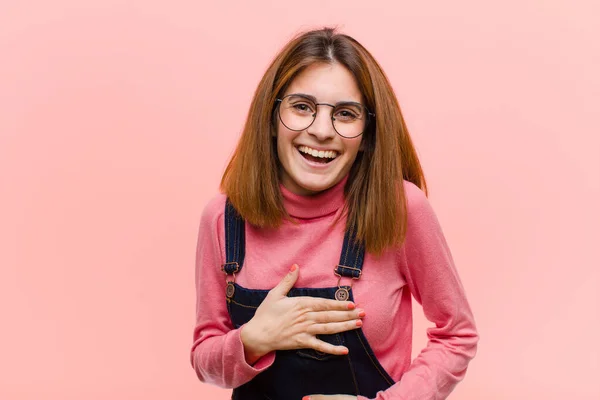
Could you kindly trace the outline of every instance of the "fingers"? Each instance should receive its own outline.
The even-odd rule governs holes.
[[[335,322],[319,324],[313,324],[307,328],[307,332],[313,335],[334,334],[351,330],[360,328],[363,324],[362,320],[358,319],[354,320],[340,322]]]
[[[290,270],[276,286],[269,292],[269,296],[273,296],[280,297],[286,296],[291,289],[294,285],[297,280],[299,272],[298,264],[293,264]]]
[[[345,355],[349,353],[348,349],[344,346],[336,346],[332,344],[323,341],[313,336],[308,339],[306,348],[308,347],[324,353],[336,355]]]
[[[337,311],[354,310],[355,308],[355,303],[348,301],[339,301],[331,299],[317,298],[315,297],[304,296],[300,297],[296,297],[300,308],[309,309],[313,311]],[[299,268],[297,264],[293,264],[289,272],[282,279],[269,293],[269,297],[282,297],[287,296],[288,292],[294,287],[299,275]]]
[[[344,311],[351,310],[355,309],[355,303],[348,301],[340,301],[329,299],[315,297],[302,296],[296,297],[299,307],[313,311]]]
[[[334,311],[310,312],[306,313],[307,319],[315,322],[316,323],[341,322],[358,319],[363,317],[366,315],[363,309],[356,309],[349,311]]]

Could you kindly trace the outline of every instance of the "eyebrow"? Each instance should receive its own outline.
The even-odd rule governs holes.
[[[291,93],[286,96],[291,96],[293,95],[298,96],[305,97],[309,99],[315,103],[319,103],[316,98],[315,96],[309,94],[301,93]],[[362,105],[362,103],[352,100],[347,100],[343,101],[339,101],[332,105],[336,106],[340,104],[347,104],[349,103],[354,104],[358,104]],[[328,104],[330,103],[325,103]]]

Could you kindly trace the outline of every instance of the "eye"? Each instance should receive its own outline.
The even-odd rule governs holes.
[[[300,113],[312,113],[313,111],[313,109],[310,104],[301,102],[297,102],[297,103],[292,104],[292,108],[296,111]]]
[[[355,120],[359,118],[359,115],[351,110],[347,109],[339,109],[341,110],[336,110],[335,117],[337,119],[341,121],[348,122],[350,122]]]

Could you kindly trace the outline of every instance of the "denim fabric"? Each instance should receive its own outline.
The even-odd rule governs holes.
[[[372,399],[378,391],[383,391],[395,383],[377,360],[361,328],[332,335],[318,335],[321,340],[337,345],[345,345],[349,350],[349,354],[341,356],[323,353],[312,349],[278,350],[273,364],[249,382],[233,390],[232,400],[301,400],[303,396],[313,394],[338,394],[361,395]],[[242,268],[245,248],[244,222],[228,200],[225,211],[227,263],[222,268],[229,276],[239,272]],[[238,328],[250,320],[258,307],[267,295],[268,291],[245,288],[231,281],[233,295],[227,298],[227,307],[234,327]],[[354,241],[354,235],[346,233],[339,266],[336,270],[340,275],[356,279],[360,278],[364,256],[364,248]],[[322,288],[294,288],[287,294],[291,297],[308,296],[334,299],[338,286]],[[342,286],[349,291],[349,300],[354,301],[351,286]]]

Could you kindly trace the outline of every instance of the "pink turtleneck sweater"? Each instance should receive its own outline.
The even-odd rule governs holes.
[[[405,244],[391,248],[378,258],[366,253],[361,278],[353,283],[354,301],[367,312],[362,329],[380,363],[397,383],[388,389],[377,394],[376,400],[409,400],[444,399],[465,375],[468,363],[475,356],[478,337],[472,313],[440,225],[426,196],[415,184],[405,181],[404,186],[408,202],[408,230]],[[245,288],[272,289],[295,263],[301,267],[296,287],[323,287],[325,283],[334,287],[338,281],[332,270],[338,263],[343,241],[344,220],[331,226],[343,207],[345,179],[331,189],[313,197],[295,195],[281,186],[285,208],[300,224],[285,223],[277,230],[260,230],[246,223],[246,255],[242,271],[236,277],[236,282]],[[270,353],[260,359],[252,366],[246,362],[239,329],[233,329],[226,307],[225,276],[220,267],[225,261],[224,209],[226,197],[222,194],[213,198],[204,209],[200,224],[196,260],[196,320],[191,351],[191,362],[200,381],[226,388],[235,388],[247,382],[274,363],[275,353]],[[422,305],[425,315],[436,326],[428,329],[428,345],[411,364],[412,328],[411,295]],[[367,400],[359,395],[358,400]]]

